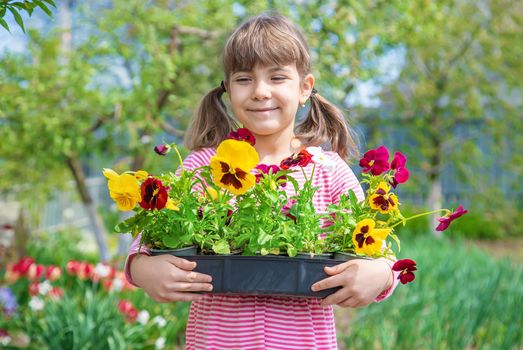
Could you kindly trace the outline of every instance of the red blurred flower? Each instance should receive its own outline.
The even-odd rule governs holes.
[[[398,278],[402,284],[406,284],[413,281],[415,278],[415,274],[412,272],[417,270],[416,266],[416,262],[410,259],[401,259],[403,260],[399,260],[393,265],[392,270],[395,271],[400,272]]]
[[[288,169],[291,167],[297,166],[304,167],[311,163],[312,161],[312,156],[307,150],[303,150],[298,153],[295,153],[291,156],[281,161],[280,166],[281,169]]]
[[[75,260],[71,260],[67,262],[66,266],[66,270],[69,275],[76,276],[77,273],[79,268],[80,262],[79,262]]]
[[[405,167],[407,160],[406,156],[399,152],[395,152],[393,161],[391,163],[391,167],[394,171],[394,176],[392,182],[390,182],[395,189],[397,185],[403,183],[407,181],[409,177],[409,170]]]
[[[372,175],[377,176],[389,170],[390,167],[388,161],[389,157],[389,153],[386,147],[380,146],[374,150],[370,150],[365,153],[363,158],[359,160],[359,165],[363,168],[363,172],[366,173],[370,171]]]
[[[165,155],[169,152],[170,148],[169,146],[164,144],[161,144],[154,147],[154,151],[159,155],[165,156],[163,155]]]
[[[38,295],[39,293],[39,283],[37,282],[33,282],[29,285],[28,289],[29,295],[34,296]]]
[[[138,315],[138,311],[136,309],[129,300],[120,300],[118,304],[118,308],[119,312],[123,314],[129,322],[135,322]]]
[[[94,267],[93,265],[86,262],[79,262],[76,273],[76,276],[80,279],[88,279],[92,278]]]
[[[244,141],[247,142],[253,146],[255,145],[256,141],[254,135],[248,129],[244,128],[240,128],[235,131],[230,132],[227,136],[227,139],[232,139],[240,141]]]
[[[167,189],[163,185],[161,181],[152,177],[149,177],[142,183],[141,188],[141,193],[142,201],[139,203],[142,208],[149,210],[157,209],[159,210],[164,208],[167,202],[168,198]]]
[[[56,280],[61,276],[62,272],[61,268],[57,266],[51,265],[47,267],[46,274],[46,278],[51,282]]]
[[[36,280],[43,276],[45,273],[45,266],[38,264],[32,263],[29,267],[26,274],[27,278],[31,280]]]
[[[28,271],[31,266],[31,265],[35,264],[35,260],[33,258],[29,257],[23,257],[15,264],[14,269],[17,272],[22,275],[26,275]]]
[[[50,290],[49,294],[50,296],[53,300],[58,300],[62,298],[64,293],[63,289],[58,287],[54,287]]]
[[[459,205],[459,206],[455,211],[448,215],[437,219],[440,223],[436,228],[436,231],[443,231],[447,229],[452,222],[453,221],[458,218],[467,213],[468,213],[468,210],[466,210],[461,206],[463,205]]]

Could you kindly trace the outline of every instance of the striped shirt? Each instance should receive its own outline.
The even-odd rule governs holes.
[[[332,306],[320,306],[321,299],[313,298],[299,298],[264,296],[235,296],[215,294],[207,294],[199,301],[192,302],[186,332],[186,346],[188,350],[197,349],[337,349],[337,345],[333,310]],[[336,163],[334,170],[329,170],[316,165],[312,184],[318,188],[313,200],[317,212],[325,212],[329,203],[337,203],[341,194],[353,189],[360,200],[364,198],[363,190],[353,172],[336,152],[325,152],[327,156]],[[189,170],[209,164],[211,157],[215,155],[215,149],[207,148],[191,153],[184,161],[184,167]],[[128,280],[132,283],[129,271],[129,259],[138,252],[139,236],[131,247],[125,270]],[[393,286],[378,297],[376,301],[382,300],[389,296],[397,285],[397,278],[394,278]],[[298,171],[292,174],[301,187],[306,181],[302,172]],[[306,176],[310,177],[313,167],[312,163],[304,168]],[[286,186],[285,189],[290,196],[294,194],[294,186]],[[393,263],[384,259],[389,265]]]

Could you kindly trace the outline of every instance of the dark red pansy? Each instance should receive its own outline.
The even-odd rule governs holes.
[[[161,144],[154,147],[154,151],[159,155],[165,155],[169,152],[170,148],[168,145]]]
[[[168,196],[167,189],[165,188],[160,180],[152,177],[148,177],[141,185],[141,193],[142,201],[139,203],[141,207],[147,210],[151,210],[155,209],[159,210],[164,208],[168,200]]]
[[[253,146],[255,145],[256,141],[254,135],[246,128],[240,128],[235,131],[230,132],[227,136],[227,139],[232,139],[240,141],[244,141],[247,142]]]
[[[393,271],[399,272],[398,278],[402,284],[406,284],[412,282],[415,278],[413,271],[417,270],[416,266],[416,262],[410,259],[404,259],[396,261],[392,268]]]
[[[403,183],[407,181],[409,177],[409,170],[405,167],[407,160],[406,156],[399,152],[395,152],[393,161],[391,163],[391,169],[394,170],[394,175],[393,179],[390,183],[395,189],[398,184]]]
[[[256,183],[259,183],[264,174],[268,174],[270,173],[274,174],[278,173],[281,169],[276,165],[274,165],[258,164],[255,169],[259,171],[255,174],[256,179]],[[286,176],[284,175],[277,178],[277,181],[280,186],[285,187],[286,185]]]
[[[362,159],[360,159],[359,164],[363,169],[363,173],[371,172],[373,176],[377,176],[389,170],[390,168],[388,161],[389,157],[389,153],[386,147],[380,146],[376,149],[367,151]]]
[[[298,153],[295,153],[291,156],[281,161],[280,166],[281,169],[288,169],[291,167],[297,166],[304,167],[311,163],[312,161],[312,156],[307,150],[303,150]]]
[[[453,221],[465,214],[469,212],[462,207],[462,205],[459,205],[459,206],[455,211],[448,215],[437,219],[440,223],[436,228],[436,231],[442,231],[446,230]]]

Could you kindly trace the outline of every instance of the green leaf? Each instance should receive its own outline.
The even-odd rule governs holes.
[[[15,20],[20,27],[23,31],[25,34],[25,30],[24,26],[23,21],[19,13],[13,8],[8,6],[7,8],[13,15],[15,19]]]
[[[52,17],[52,13],[49,9],[42,1],[38,0],[34,0],[34,3],[42,9],[48,16]]]
[[[180,241],[177,236],[164,236],[162,240],[163,243],[166,247],[171,248],[178,248]]]
[[[56,8],[56,5],[53,0],[42,0],[49,4]]]
[[[218,241],[212,245],[212,249],[215,253],[220,254],[230,254],[230,248],[228,243],[224,240],[219,240],[221,241]]]
[[[0,23],[9,33],[10,31],[10,30],[6,22],[1,17],[0,19]]]

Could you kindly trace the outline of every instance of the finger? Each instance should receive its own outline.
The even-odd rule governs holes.
[[[168,261],[172,264],[179,268],[183,270],[191,271],[192,270],[196,267],[196,262],[191,261],[181,258],[169,255]]]
[[[178,281],[193,283],[208,283],[212,282],[212,277],[209,275],[193,271],[185,273],[185,275]]]
[[[188,292],[173,292],[168,294],[165,298],[166,299],[170,302],[180,301],[183,302],[189,302],[201,300],[204,296],[201,294],[194,293]]]
[[[352,298],[352,296],[348,296],[348,292],[347,288],[343,288],[330,295],[321,301],[320,305],[324,306],[331,305],[336,305],[341,303],[347,300]]]
[[[183,282],[179,282],[174,284],[172,290],[177,292],[181,291],[182,292],[208,292],[212,291],[213,287],[210,283],[193,283]]]
[[[343,263],[337,265],[331,266],[325,266],[324,271],[329,275],[335,275],[340,273],[344,271],[349,267],[355,263],[355,261],[354,260],[350,260]]]
[[[311,286],[311,290],[314,291],[319,291],[335,287],[341,286],[343,281],[343,280],[339,274],[336,274],[336,275],[326,278],[315,283]]]

